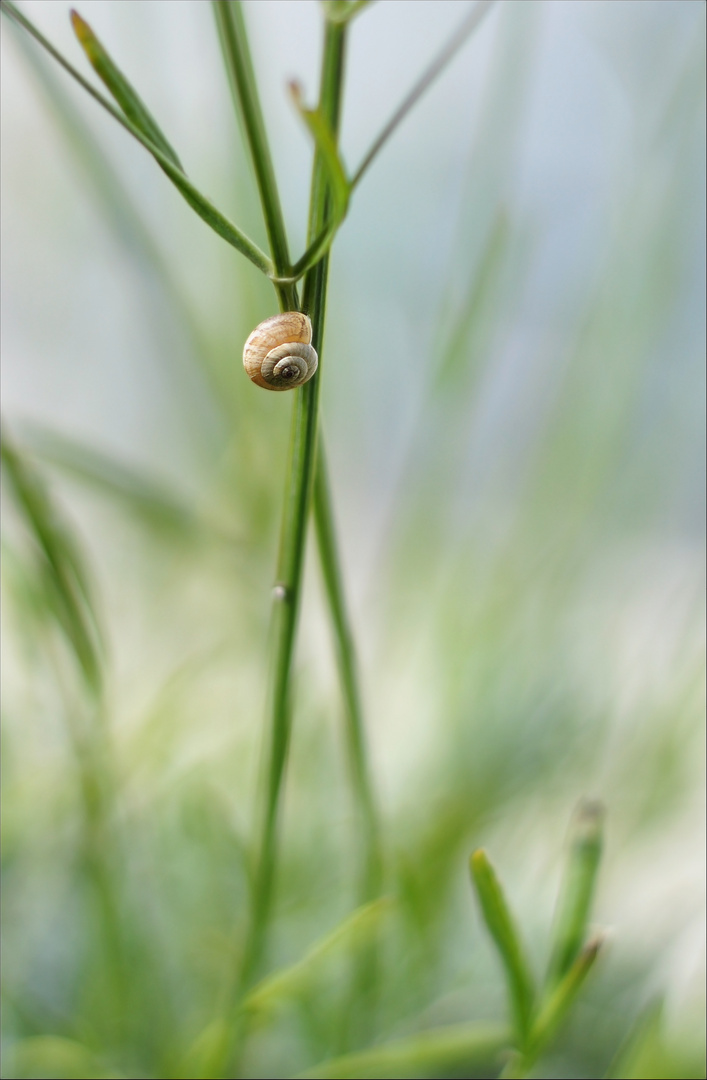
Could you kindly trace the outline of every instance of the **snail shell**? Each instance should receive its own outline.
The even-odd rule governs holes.
[[[270,317],[256,327],[246,341],[243,354],[244,367],[250,379],[262,388],[275,391],[287,390],[303,384],[315,373],[318,362],[317,353],[311,345],[312,327],[309,317],[299,312],[285,312]]]

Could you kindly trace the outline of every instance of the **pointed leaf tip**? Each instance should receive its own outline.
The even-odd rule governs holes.
[[[95,36],[89,25],[79,14],[75,9],[70,9],[70,19],[74,32],[84,48],[95,40]]]
[[[470,857],[470,863],[472,870],[488,864],[488,858],[485,849],[480,848],[473,852]]]
[[[114,62],[89,25],[76,11],[72,9],[71,16],[72,26],[79,42],[93,68],[121,109],[126,118],[132,122],[150,142],[182,172],[182,167],[178,157],[161,130],[159,126],[131,84]]]
[[[568,856],[554,922],[550,960],[545,984],[549,987],[555,984],[565,975],[580,952],[585,941],[598,875],[602,851],[604,808],[598,801],[584,800],[575,812],[571,832],[571,844]]]
[[[529,1031],[535,993],[533,979],[513,916],[505,898],[503,889],[496,873],[484,849],[477,849],[470,858],[470,870],[484,923],[498,951],[504,969],[518,1040],[522,1044],[526,1041]]]
[[[299,107],[303,108],[303,88],[301,83],[296,79],[292,79],[288,81],[288,91],[295,104]]]

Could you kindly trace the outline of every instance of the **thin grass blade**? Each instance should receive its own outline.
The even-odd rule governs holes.
[[[70,13],[71,23],[77,38],[92,66],[129,120],[179,168],[183,170],[180,160],[159,126],[132,86],[116,65],[95,34],[90,26],[73,8]]]
[[[268,276],[272,276],[272,264],[268,257],[243,233],[219,211],[191,183],[182,172],[165,159],[153,152],[153,155],[187,203],[209,227],[247,258],[262,272]]]
[[[337,145],[337,141],[321,108],[311,109],[304,106],[301,87],[294,80],[290,85],[290,93],[295,106],[313,138],[328,183],[329,191],[327,220],[325,225],[292,270],[295,281],[319,261],[329,248],[347,213],[351,188]]]
[[[318,447],[313,499],[315,525],[323,577],[333,625],[341,684],[346,712],[346,730],[350,768],[362,821],[364,861],[361,883],[361,899],[371,899],[380,889],[383,861],[378,813],[366,747],[366,737],[357,670],[354,641],[345,601],[326,460],[321,434]]]
[[[448,64],[473,32],[493,5],[496,0],[478,0],[449,41],[419,79],[375,140],[350,182],[353,189],[358,184],[374,159],[413,107]]]
[[[313,1068],[298,1074],[294,1080],[347,1080],[351,1078],[399,1078],[444,1075],[453,1069],[457,1075],[487,1075],[482,1069],[496,1066],[501,1052],[508,1046],[509,1034],[505,1028],[476,1024],[450,1026],[426,1032],[407,1039],[328,1060]],[[463,1073],[456,1073],[460,1069],[468,1070]]]
[[[377,935],[382,921],[391,910],[392,902],[390,898],[382,898],[367,904],[363,905],[311,948],[300,961],[275,973],[258,983],[242,1002],[242,1009],[253,1011],[265,1011],[271,1009],[279,1001],[295,994],[316,975],[318,968],[326,958],[343,950],[361,950]]]
[[[528,1039],[535,995],[532,976],[517,929],[496,874],[485,852],[479,849],[472,856],[470,862],[472,880],[475,887],[485,924],[497,948],[503,964],[519,1043],[522,1047]]]
[[[284,279],[290,274],[290,257],[281,203],[252,61],[245,22],[241,4],[230,0],[213,0],[212,6],[234,101],[243,124],[255,173],[276,276]],[[292,284],[280,285],[275,282],[282,310],[297,310],[299,305],[296,290]]]
[[[204,521],[189,504],[187,498],[161,481],[93,447],[38,425],[33,424],[28,430],[23,429],[24,440],[34,454],[110,499],[120,504],[148,527],[176,540],[193,541],[202,532],[219,532],[220,538],[231,544],[238,541],[232,534],[220,533],[216,525]]]
[[[497,310],[497,291],[501,286],[504,268],[508,261],[510,228],[506,212],[500,210],[496,215],[476,269],[470,276],[466,293],[457,315],[444,321],[452,328],[439,351],[437,361],[431,372],[431,390],[458,397],[461,380],[480,373],[481,364],[478,359],[488,353],[488,339],[491,331],[489,313]]]
[[[301,86],[293,80],[289,86],[291,97],[298,111],[314,140],[327,175],[334,216],[341,216],[345,213],[348,202],[350,187],[338,149],[337,142],[323,113],[321,108],[308,108],[304,105]]]
[[[252,62],[242,6],[232,2],[212,4],[235,103],[242,120],[252,159],[276,273],[286,277],[274,281],[282,311],[298,308],[299,302],[290,267],[289,251],[279,195]],[[360,701],[355,672],[352,639],[347,619],[335,542],[333,519],[323,463],[323,450],[320,443],[317,459],[314,501],[320,552],[337,643],[343,692],[346,705],[347,729],[353,777],[366,837],[361,898],[368,899],[378,892],[380,880],[380,851],[375,807],[367,768]],[[336,200],[329,193],[321,192],[322,203],[347,203],[348,184],[330,125],[326,120],[320,103],[318,110],[302,110],[304,119],[315,125],[315,146],[319,149],[318,159],[326,155],[329,167],[329,188],[336,186]],[[326,163],[319,160],[320,172],[327,174]],[[297,104],[301,107],[301,98],[297,93]]]
[[[119,176],[97,142],[92,137],[92,133],[72,97],[67,93],[63,82],[43,51],[35,48],[29,36],[19,30],[17,24],[9,22],[23,56],[41,88],[45,103],[51,110],[55,128],[60,129],[75,159],[91,182],[93,189],[99,196],[104,217],[110,221],[116,232],[128,246],[143,252],[155,262],[155,245],[144,222]]]
[[[44,566],[56,605],[56,614],[71,644],[78,663],[91,690],[98,695],[102,680],[101,637],[86,570],[77,545],[55,506],[41,477],[12,444],[5,432],[0,450],[2,461],[23,520],[44,558]]]
[[[581,950],[585,940],[602,852],[604,810],[600,803],[587,801],[580,805],[573,825],[571,844],[564,880],[559,899],[551,948],[551,956],[546,981],[547,990],[551,991],[570,969]]]
[[[533,1026],[529,1047],[529,1058],[534,1059],[553,1037],[567,1015],[594,964],[605,940],[602,936],[597,936],[582,949],[565,975],[542,1007]]]

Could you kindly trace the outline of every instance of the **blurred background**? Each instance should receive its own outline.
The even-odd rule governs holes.
[[[383,815],[391,897],[373,1034],[382,1041],[441,1024],[504,1016],[503,980],[471,899],[466,858],[482,844],[497,865],[539,971],[546,951],[570,816],[583,795],[607,805],[607,839],[594,919],[612,932],[610,947],[569,1028],[536,1075],[604,1076],[639,1031],[653,1063],[610,1075],[701,1076],[704,1001],[704,584],[705,6],[697,0],[505,0],[495,7],[388,144],[359,188],[334,248],[322,369],[322,411],[346,587],[354,624],[374,777]],[[56,619],[41,553],[11,485],[4,484],[3,609],[5,1025],[10,1048],[44,1034],[109,1047],[120,1075],[170,1076],[165,1047],[178,1057],[203,1028],[240,946],[268,679],[268,626],[292,400],[251,386],[240,367],[244,337],[277,306],[268,282],[192,213],[146,153],[57,67],[2,19],[3,412],[8,439],[36,472],[76,549],[102,639],[100,693],[87,685],[71,638]],[[292,963],[355,907],[356,820],[344,757],[342,708],[315,549],[308,554],[272,965]],[[153,112],[197,185],[264,248],[266,241],[247,153],[235,117],[208,4],[85,0],[79,9]],[[374,3],[351,26],[341,140],[352,173],[389,115],[465,14],[459,2]],[[312,145],[285,92],[294,76],[315,101],[322,30],[318,3],[281,1],[244,6],[294,256],[304,249]],[[332,1052],[344,977],[336,964],[269,1018],[250,1047],[247,1076],[290,1075]],[[87,69],[62,3],[28,0],[21,7],[82,72]],[[115,1003],[125,991],[110,964],[110,919],[134,942],[132,1020],[118,1030]],[[21,1053],[3,1076],[80,1075],[21,1064]],[[91,886],[87,846],[106,863]]]

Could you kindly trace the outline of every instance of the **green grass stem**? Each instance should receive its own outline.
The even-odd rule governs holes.
[[[295,392],[291,438],[273,609],[274,662],[270,712],[271,716],[269,759],[265,803],[253,897],[253,916],[241,970],[241,990],[247,989],[262,961],[271,909],[282,784],[291,731],[291,669],[300,600],[306,531],[316,462],[317,414],[320,379],[318,375]],[[338,128],[344,62],[345,26],[326,23],[319,102],[335,132]],[[305,277],[302,308],[311,316],[313,327],[313,344],[321,359],[329,256],[325,256]],[[313,170],[309,235],[315,235],[325,219],[328,199],[325,169],[316,155]]]
[[[241,1002],[241,1009],[262,1015],[274,1010],[281,1001],[294,997],[310,984],[314,983],[325,961],[345,952],[364,951],[379,933],[382,921],[389,915],[394,906],[391,897],[382,897],[358,907],[344,920],[307,950],[304,956],[290,966],[279,969],[256,984]]]
[[[317,537],[336,644],[347,717],[347,741],[354,787],[359,803],[366,837],[365,876],[362,898],[367,899],[375,893],[380,877],[378,829],[367,765],[352,639],[345,605],[323,449],[320,443],[315,466],[314,506]],[[241,116],[252,159],[276,274],[284,278],[290,273],[290,257],[280,199],[258,93],[241,5],[234,2],[212,4],[235,103]],[[274,806],[285,766],[289,723],[284,719],[296,614],[293,582],[299,582],[304,541],[303,500],[308,500],[312,480],[302,476],[288,487],[275,595],[276,650],[273,723],[279,733],[272,736],[264,841],[267,848],[272,844]],[[317,148],[310,229],[310,235],[324,215],[324,202],[337,201],[337,189],[333,184],[331,155],[338,161],[336,142],[343,61],[329,62],[325,56],[319,107],[302,111],[314,116],[330,138],[331,146],[316,138]],[[316,398],[309,391],[305,414],[296,399],[290,468],[311,473],[310,453],[312,440],[316,435]],[[325,291],[320,276],[310,286],[312,296],[321,302],[309,308],[319,340],[314,344],[321,350],[322,304]],[[282,310],[297,309],[299,304],[294,282],[274,282]],[[343,56],[343,37],[339,29],[330,35],[335,42],[342,38],[341,51]],[[260,855],[268,863],[271,855]],[[270,887],[262,883],[268,896]],[[314,419],[309,417],[314,405]]]
[[[596,961],[604,941],[603,936],[598,936],[586,944],[576,957],[572,965],[547,998],[535,1017],[524,1047],[519,1051],[512,1054],[501,1076],[505,1080],[521,1080],[529,1074],[540,1056],[551,1042],[565,1020]]]
[[[329,167],[332,189],[335,195],[330,213],[325,224],[292,269],[290,281],[297,281],[329,248],[346,215],[351,194],[380,151],[409,112],[441,73],[479,24],[496,0],[478,0],[453,36],[424,72],[375,140],[353,177],[349,180],[333,139],[324,119],[319,111],[303,108],[297,83],[290,84],[295,103]],[[347,23],[365,4],[335,3],[325,7],[328,19],[335,23]]]
[[[378,816],[366,749],[365,734],[354,643],[344,597],[326,463],[323,446],[320,438],[314,490],[314,517],[325,588],[334,627],[340,680],[344,698],[349,763],[362,821],[364,840],[364,864],[362,869],[361,900],[372,898],[380,888],[382,872],[381,842]]]
[[[45,567],[45,581],[50,587],[50,595],[57,618],[70,642],[86,686],[93,700],[98,702],[102,689],[101,637],[83,563],[72,536],[62,522],[39,475],[24,458],[5,431],[2,438],[1,459],[23,517],[33,538],[42,554]]]
[[[212,0],[212,7],[220,39],[234,103],[242,121],[255,173],[276,278],[287,278],[290,272],[290,258],[283,214],[256,81],[241,4],[232,0]],[[282,311],[299,309],[297,293],[293,283],[282,284],[274,281]]]
[[[551,956],[546,979],[546,993],[550,992],[567,973],[584,945],[602,851],[603,807],[596,802],[586,801],[580,805],[573,824],[571,846],[555,919]]]
[[[327,219],[325,225],[310,244],[291,272],[293,280],[298,280],[308,269],[314,266],[330,246],[347,213],[351,188],[339,151],[337,139],[320,107],[312,109],[305,106],[300,85],[293,80],[290,84],[290,93],[294,104],[315,143],[316,151],[326,171],[329,184],[329,195]]]
[[[502,1051],[508,1044],[508,1032],[502,1027],[478,1024],[462,1024],[422,1032],[405,1039],[328,1060],[297,1075],[294,1080],[351,1080],[414,1077],[454,1075],[490,1075],[485,1070],[495,1066]]]
[[[452,59],[494,4],[496,0],[478,0],[456,31],[423,73],[377,137],[366,154],[351,180],[351,189],[355,188],[380,151],[403,120]]]
[[[530,1031],[534,999],[533,979],[517,929],[498,878],[484,850],[476,850],[470,860],[471,873],[485,924],[496,946],[504,967],[512,1013],[515,1021],[516,1037],[521,1048],[525,1047]]]
[[[598,935],[587,943],[579,952],[569,968],[540,1009],[533,1025],[528,1054],[534,1059],[553,1037],[567,1014],[594,965],[604,942],[604,937]]]
[[[265,957],[272,906],[277,856],[278,825],[283,784],[291,734],[291,672],[300,602],[306,533],[316,466],[317,421],[320,373],[295,391],[289,452],[272,616],[273,665],[269,709],[270,720],[267,762],[248,929],[233,994],[226,1006],[225,1017],[200,1075],[205,1078],[220,1077],[229,1064],[235,1067],[247,1033],[247,1019],[241,1011],[241,1002],[259,975]],[[320,81],[320,106],[333,132],[338,133],[343,81],[346,32],[345,24],[326,22]],[[301,309],[312,317],[313,343],[321,362],[328,272],[328,254],[306,275]],[[327,172],[319,154],[314,154],[308,232],[310,238],[320,232],[329,208]],[[232,40],[246,32],[241,18],[229,19],[229,36]],[[242,79],[237,85],[255,98],[257,91],[255,84]],[[235,50],[229,63],[237,61]],[[262,172],[262,162],[255,175]]]

